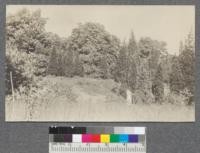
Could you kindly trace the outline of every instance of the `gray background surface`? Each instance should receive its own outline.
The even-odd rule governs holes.
[[[197,28],[200,27],[199,19],[200,15],[200,0],[132,0],[75,0],[6,0],[0,0],[0,153],[48,153],[48,127],[51,125],[60,125],[89,126],[93,125],[98,126],[98,125],[105,126],[147,126],[147,153],[200,153],[200,60],[199,51],[200,47],[199,42],[200,30]],[[168,123],[170,122],[161,123],[157,122],[153,123],[144,123],[140,122],[134,123],[126,123],[122,122],[118,123],[114,122],[110,123],[104,123],[100,122],[96,123],[86,123],[88,122],[81,123],[73,122],[69,123],[41,122],[5,122],[5,116],[4,91],[5,87],[4,80],[4,68],[5,46],[5,20],[6,4],[93,4],[97,4],[114,5],[118,4],[131,5],[148,5],[146,4],[155,5],[186,5],[184,4],[196,5],[196,95],[196,122],[192,123]]]

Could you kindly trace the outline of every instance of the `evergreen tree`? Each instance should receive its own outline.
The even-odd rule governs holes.
[[[184,42],[180,41],[179,51],[179,55],[183,52],[184,48],[183,43]]]
[[[117,60],[116,70],[115,77],[115,81],[120,82],[123,84],[126,84],[127,82],[127,70],[128,66],[127,63],[128,65],[127,60],[127,47],[125,43],[126,42],[124,42],[119,52],[119,54]]]
[[[193,95],[194,95],[194,86],[195,78],[194,74],[195,60],[194,40],[194,36],[192,32],[190,32],[187,37],[185,41],[185,44],[182,44],[184,45],[179,47],[183,49],[182,50],[179,55],[179,56],[174,59],[172,63],[172,71],[170,75],[170,87],[171,91],[173,91],[177,93],[181,93],[179,92],[182,91],[186,89]]]
[[[64,73],[65,76],[68,77],[73,77],[74,75],[74,69],[75,71],[74,66],[73,60],[74,62],[74,56],[73,51],[67,51],[64,56],[63,59],[62,63],[64,63],[62,65]]]
[[[132,31],[131,33],[127,49],[128,50],[127,61],[127,73],[126,71],[127,77],[127,83],[129,87],[132,91],[134,91],[136,86],[136,77],[137,73],[136,62],[133,60],[136,60],[137,52],[137,45],[134,34]]]
[[[158,66],[156,74],[152,84],[152,93],[153,93],[155,97],[155,101],[161,103],[162,103],[163,98],[164,94],[164,89],[163,78],[163,74],[161,64],[158,65],[160,66]]]
[[[175,56],[172,60],[172,67],[170,75],[170,90],[176,93],[179,93],[183,88],[183,75],[181,71],[180,65],[178,57]]]
[[[136,54],[137,50],[137,45],[133,31],[132,30],[130,37],[128,45],[128,57],[132,57]]]
[[[108,67],[107,62],[105,57],[102,57],[100,63],[100,68],[101,78],[106,79],[108,78]]]
[[[83,67],[78,54],[76,52],[74,61],[73,65],[74,65],[73,69],[74,67],[74,74],[72,75],[81,76],[81,78],[84,74]]]
[[[183,52],[179,55],[179,60],[181,72],[183,76],[183,80],[182,84],[184,84],[184,88],[187,88],[193,95],[194,93],[195,71],[195,52],[194,41],[194,37],[192,32],[190,32],[185,42],[187,44],[185,44]]]
[[[128,84],[130,88],[132,91],[133,93],[135,89],[136,89],[137,77],[137,69],[135,61],[132,59],[130,63],[129,75]]]
[[[65,75],[65,71],[63,70],[65,70],[63,66],[63,57],[64,51],[59,51],[59,53],[57,53],[57,75],[60,76],[64,76]]]
[[[58,59],[57,54],[55,48],[51,51],[53,52],[51,53],[48,67],[48,74],[52,75],[56,75],[57,77],[58,73],[57,75],[58,71],[58,68],[59,66],[57,62]]]

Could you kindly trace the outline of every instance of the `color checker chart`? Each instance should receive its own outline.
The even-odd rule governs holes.
[[[132,152],[137,153],[146,153],[146,128],[144,127],[104,127],[100,126],[86,127],[55,127],[51,126],[53,127],[49,127],[49,153],[64,153],[75,152],[79,153],[90,152],[99,153],[120,152],[124,152],[128,153]]]

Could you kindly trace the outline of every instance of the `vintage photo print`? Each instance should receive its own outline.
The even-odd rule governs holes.
[[[6,121],[63,121],[125,122],[142,121],[177,122],[188,122],[195,121],[195,101],[194,97],[195,89],[195,9],[193,5],[7,5],[6,10],[6,58],[5,68],[6,76],[5,80],[6,86],[5,97],[6,117]]]

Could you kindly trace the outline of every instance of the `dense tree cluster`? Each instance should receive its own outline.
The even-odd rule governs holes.
[[[195,58],[194,37],[192,32],[190,32],[187,37],[184,44],[181,45],[181,50],[179,55],[174,57],[173,59],[173,63],[170,78],[170,85],[171,91],[175,92],[176,93],[182,93],[186,95],[190,95],[190,99],[189,103],[193,102],[194,101],[194,97],[195,79]]]
[[[120,42],[119,42],[118,38],[110,34],[105,30],[104,26],[97,23],[86,23],[84,24],[79,24],[77,28],[73,29],[72,34],[69,38],[68,41],[68,45],[67,49],[69,52],[73,52],[74,56],[78,54],[79,60],[82,64],[84,76],[85,75],[92,77],[108,78],[112,77],[116,62],[119,49]]]
[[[67,38],[62,38],[55,34],[45,31],[45,26],[47,19],[43,18],[40,11],[31,12],[28,10],[24,9],[13,15],[8,15],[6,22],[6,28],[7,32],[6,39],[6,79],[7,93],[10,93],[11,86],[10,83],[10,72],[12,72],[13,78],[14,88],[18,88],[20,85],[27,86],[34,82],[34,78],[41,77],[48,75],[71,77],[77,76],[107,79],[113,79],[120,84],[123,90],[129,89],[135,96],[134,99],[138,99],[140,96],[140,101],[147,102],[162,102],[165,94],[165,86],[169,86],[171,92],[178,94],[182,93],[190,95],[194,95],[194,63],[195,59],[193,34],[190,33],[184,43],[180,43],[179,56],[167,54],[165,42],[154,40],[148,37],[141,38],[137,43],[133,32],[131,32],[129,40],[122,43],[120,41],[117,37],[111,34],[99,23],[90,23],[80,24],[72,30],[71,35]],[[192,97],[190,101],[194,101]]]
[[[163,95],[163,78],[162,69],[160,65],[160,61],[162,57],[166,55],[165,47],[165,43],[157,41],[147,37],[148,38],[141,38],[137,44],[136,40],[135,40],[133,32],[132,31],[128,44],[124,43],[121,49],[119,54],[118,59],[116,70],[116,81],[120,82],[122,84],[126,86],[124,87],[129,89],[134,93],[140,93],[139,97],[143,97],[142,101],[145,102],[154,101],[153,96],[154,93],[155,98],[160,100]],[[139,94],[134,94],[137,95]],[[138,99],[137,97],[135,98]]]
[[[13,84],[14,88],[19,87],[24,82],[29,82],[25,84],[28,86],[30,82],[34,82],[34,76],[45,76],[47,72],[47,68],[49,60],[49,56],[53,45],[57,46],[54,40],[57,38],[53,34],[47,33],[45,30],[46,19],[41,17],[41,13],[40,10],[31,13],[28,9],[24,9],[13,15],[8,15],[6,21],[6,57],[7,61],[6,70],[6,81],[7,93],[10,93],[11,86],[10,83],[10,73],[12,68]],[[59,39],[55,40],[60,43]]]

